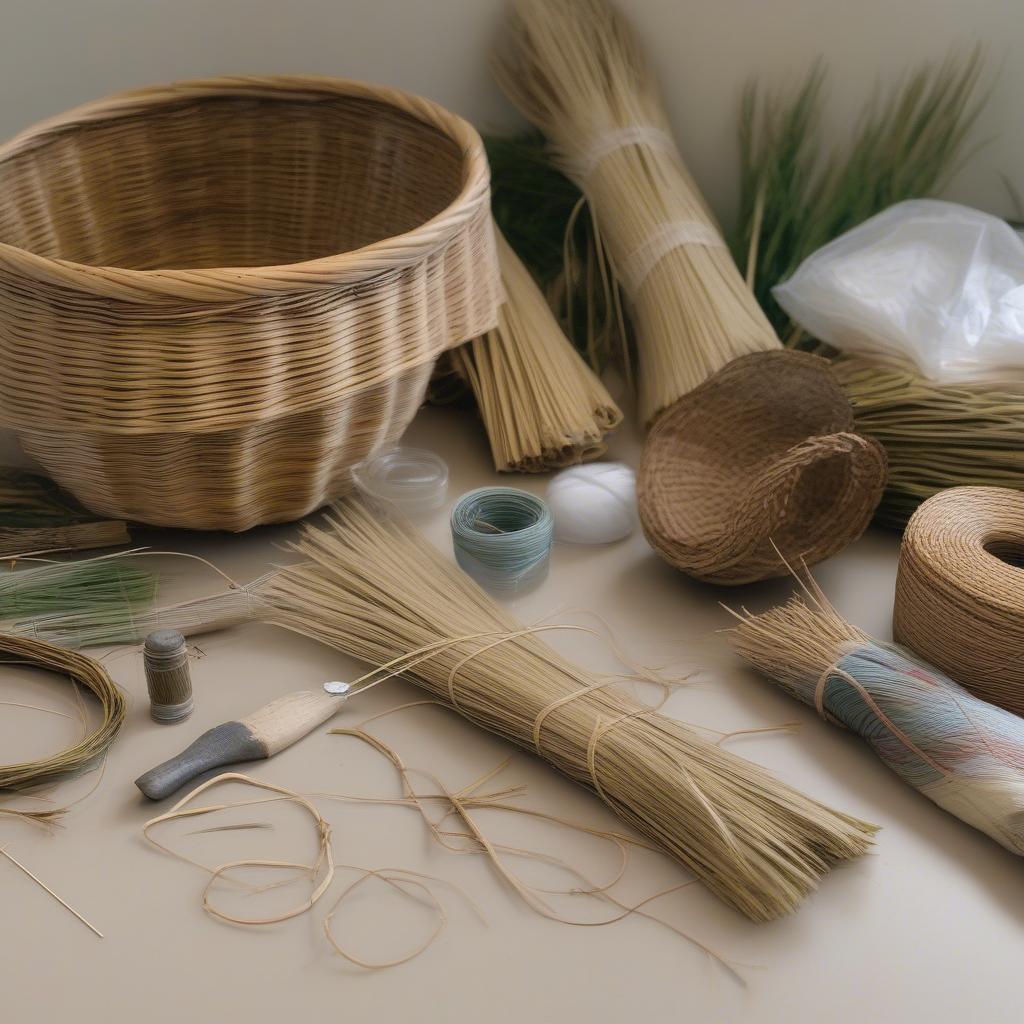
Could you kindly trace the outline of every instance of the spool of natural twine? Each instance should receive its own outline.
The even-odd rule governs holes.
[[[1024,716],[1024,493],[1004,488],[962,487],[943,490],[922,504],[910,520],[901,547],[894,613],[894,637],[978,696]]]
[[[181,633],[170,629],[154,631],[146,637],[143,654],[147,685],[151,701],[151,716],[156,722],[173,722],[186,718],[193,711],[193,699],[186,641]]]

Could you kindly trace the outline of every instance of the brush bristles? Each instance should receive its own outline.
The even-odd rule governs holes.
[[[540,717],[539,754],[567,776],[596,790],[621,818],[676,857],[720,896],[754,920],[768,920],[793,911],[834,863],[863,854],[870,845],[874,827],[830,809],[783,784],[761,768],[732,755],[688,727],[652,711],[561,657],[500,607],[421,538],[399,524],[378,521],[360,504],[346,503],[330,517],[327,531],[306,527],[294,547],[304,564],[280,570],[259,588],[272,621],[376,666],[434,645],[433,654],[404,673],[413,681],[478,725],[528,749],[535,750],[535,726]]]
[[[815,581],[805,572],[802,582],[806,592],[796,595],[783,605],[758,615],[745,612],[736,616],[741,620],[733,635],[733,646],[743,658],[804,702],[812,703],[815,686],[823,673],[855,644],[872,642],[868,635],[843,619],[827,599]]]
[[[471,385],[490,440],[495,467],[500,472],[541,472],[598,458],[606,449],[603,436],[621,422],[622,414],[596,375],[573,349],[529,273],[499,231],[495,228],[501,272],[506,298],[497,328],[452,352],[451,357],[456,371]]]
[[[639,357],[639,411],[646,422],[733,359],[743,354],[780,347],[776,336],[732,260],[709,209],[674,148],[664,144],[670,128],[631,28],[602,0],[517,0],[495,59],[496,76],[507,94],[556,147],[563,169],[582,188],[592,208],[613,269],[629,295]],[[657,141],[603,147],[619,129],[656,133]],[[662,231],[681,233],[677,242],[663,247]]]

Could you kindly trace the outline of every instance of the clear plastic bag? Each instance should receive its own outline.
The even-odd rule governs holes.
[[[773,295],[790,317],[812,335],[843,351],[903,365],[910,363],[921,375],[942,384],[1024,377],[1024,241],[1005,221],[965,206],[934,200],[913,200],[896,204],[815,252],[801,264],[790,279],[773,289]]]

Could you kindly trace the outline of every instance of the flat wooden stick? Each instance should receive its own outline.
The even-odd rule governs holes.
[[[70,912],[100,938],[104,937],[101,932],[25,866],[7,852],[6,848],[0,846],[0,853],[27,875]]]

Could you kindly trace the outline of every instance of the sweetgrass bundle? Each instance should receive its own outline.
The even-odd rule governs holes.
[[[939,385],[910,370],[884,366],[856,358],[843,357],[834,361],[833,369],[853,407],[858,430],[877,439],[886,449],[889,465],[887,485],[875,520],[892,528],[903,528],[919,505],[940,490],[962,486],[993,486],[1024,489],[1024,383]]]
[[[710,211],[683,164],[672,139],[657,90],[629,25],[603,0],[516,0],[495,60],[497,77],[505,92],[553,145],[559,165],[585,194],[597,227],[597,239],[628,299],[639,362],[638,390],[640,415],[646,423],[738,355],[779,347],[778,340],[735,266]]]
[[[793,911],[835,864],[866,852],[875,827],[818,803],[712,742],[695,729],[665,717],[614,687],[612,679],[593,675],[561,657],[538,636],[546,629],[583,627],[524,627],[405,523],[378,520],[359,502],[348,502],[327,518],[326,530],[307,526],[292,547],[303,562],[267,575],[243,590],[140,616],[121,640],[137,640],[157,626],[195,632],[250,618],[271,622],[326,644],[394,675],[401,673],[444,704],[485,729],[539,755],[570,778],[593,790],[623,819],[695,873],[715,893],[754,920],[768,920]],[[90,640],[88,632],[77,633],[76,641]]]
[[[0,558],[57,550],[80,550],[125,544],[130,540],[125,522],[114,520],[102,520],[88,512],[50,480],[23,470],[0,468]]]
[[[862,736],[884,763],[902,779],[945,810],[988,835],[1015,854],[1024,854],[1024,719],[977,698],[935,668],[898,646],[880,643],[842,619],[811,579],[803,595],[794,596],[786,605],[759,615],[743,615],[732,641],[739,654],[796,698],[816,708],[823,718]]]
[[[123,622],[153,602],[158,581],[152,572],[128,562],[121,556],[113,555],[73,562],[28,563],[0,573],[0,620],[24,620],[14,630],[32,632],[30,624],[39,617],[60,614],[86,615],[101,620],[108,618]]]
[[[453,369],[470,385],[489,439],[495,467],[499,472],[541,472],[595,459],[605,452],[604,436],[621,422],[622,414],[601,382],[568,341],[535,281],[496,227],[499,263],[506,299],[500,311],[498,325],[488,333],[450,352]]]

